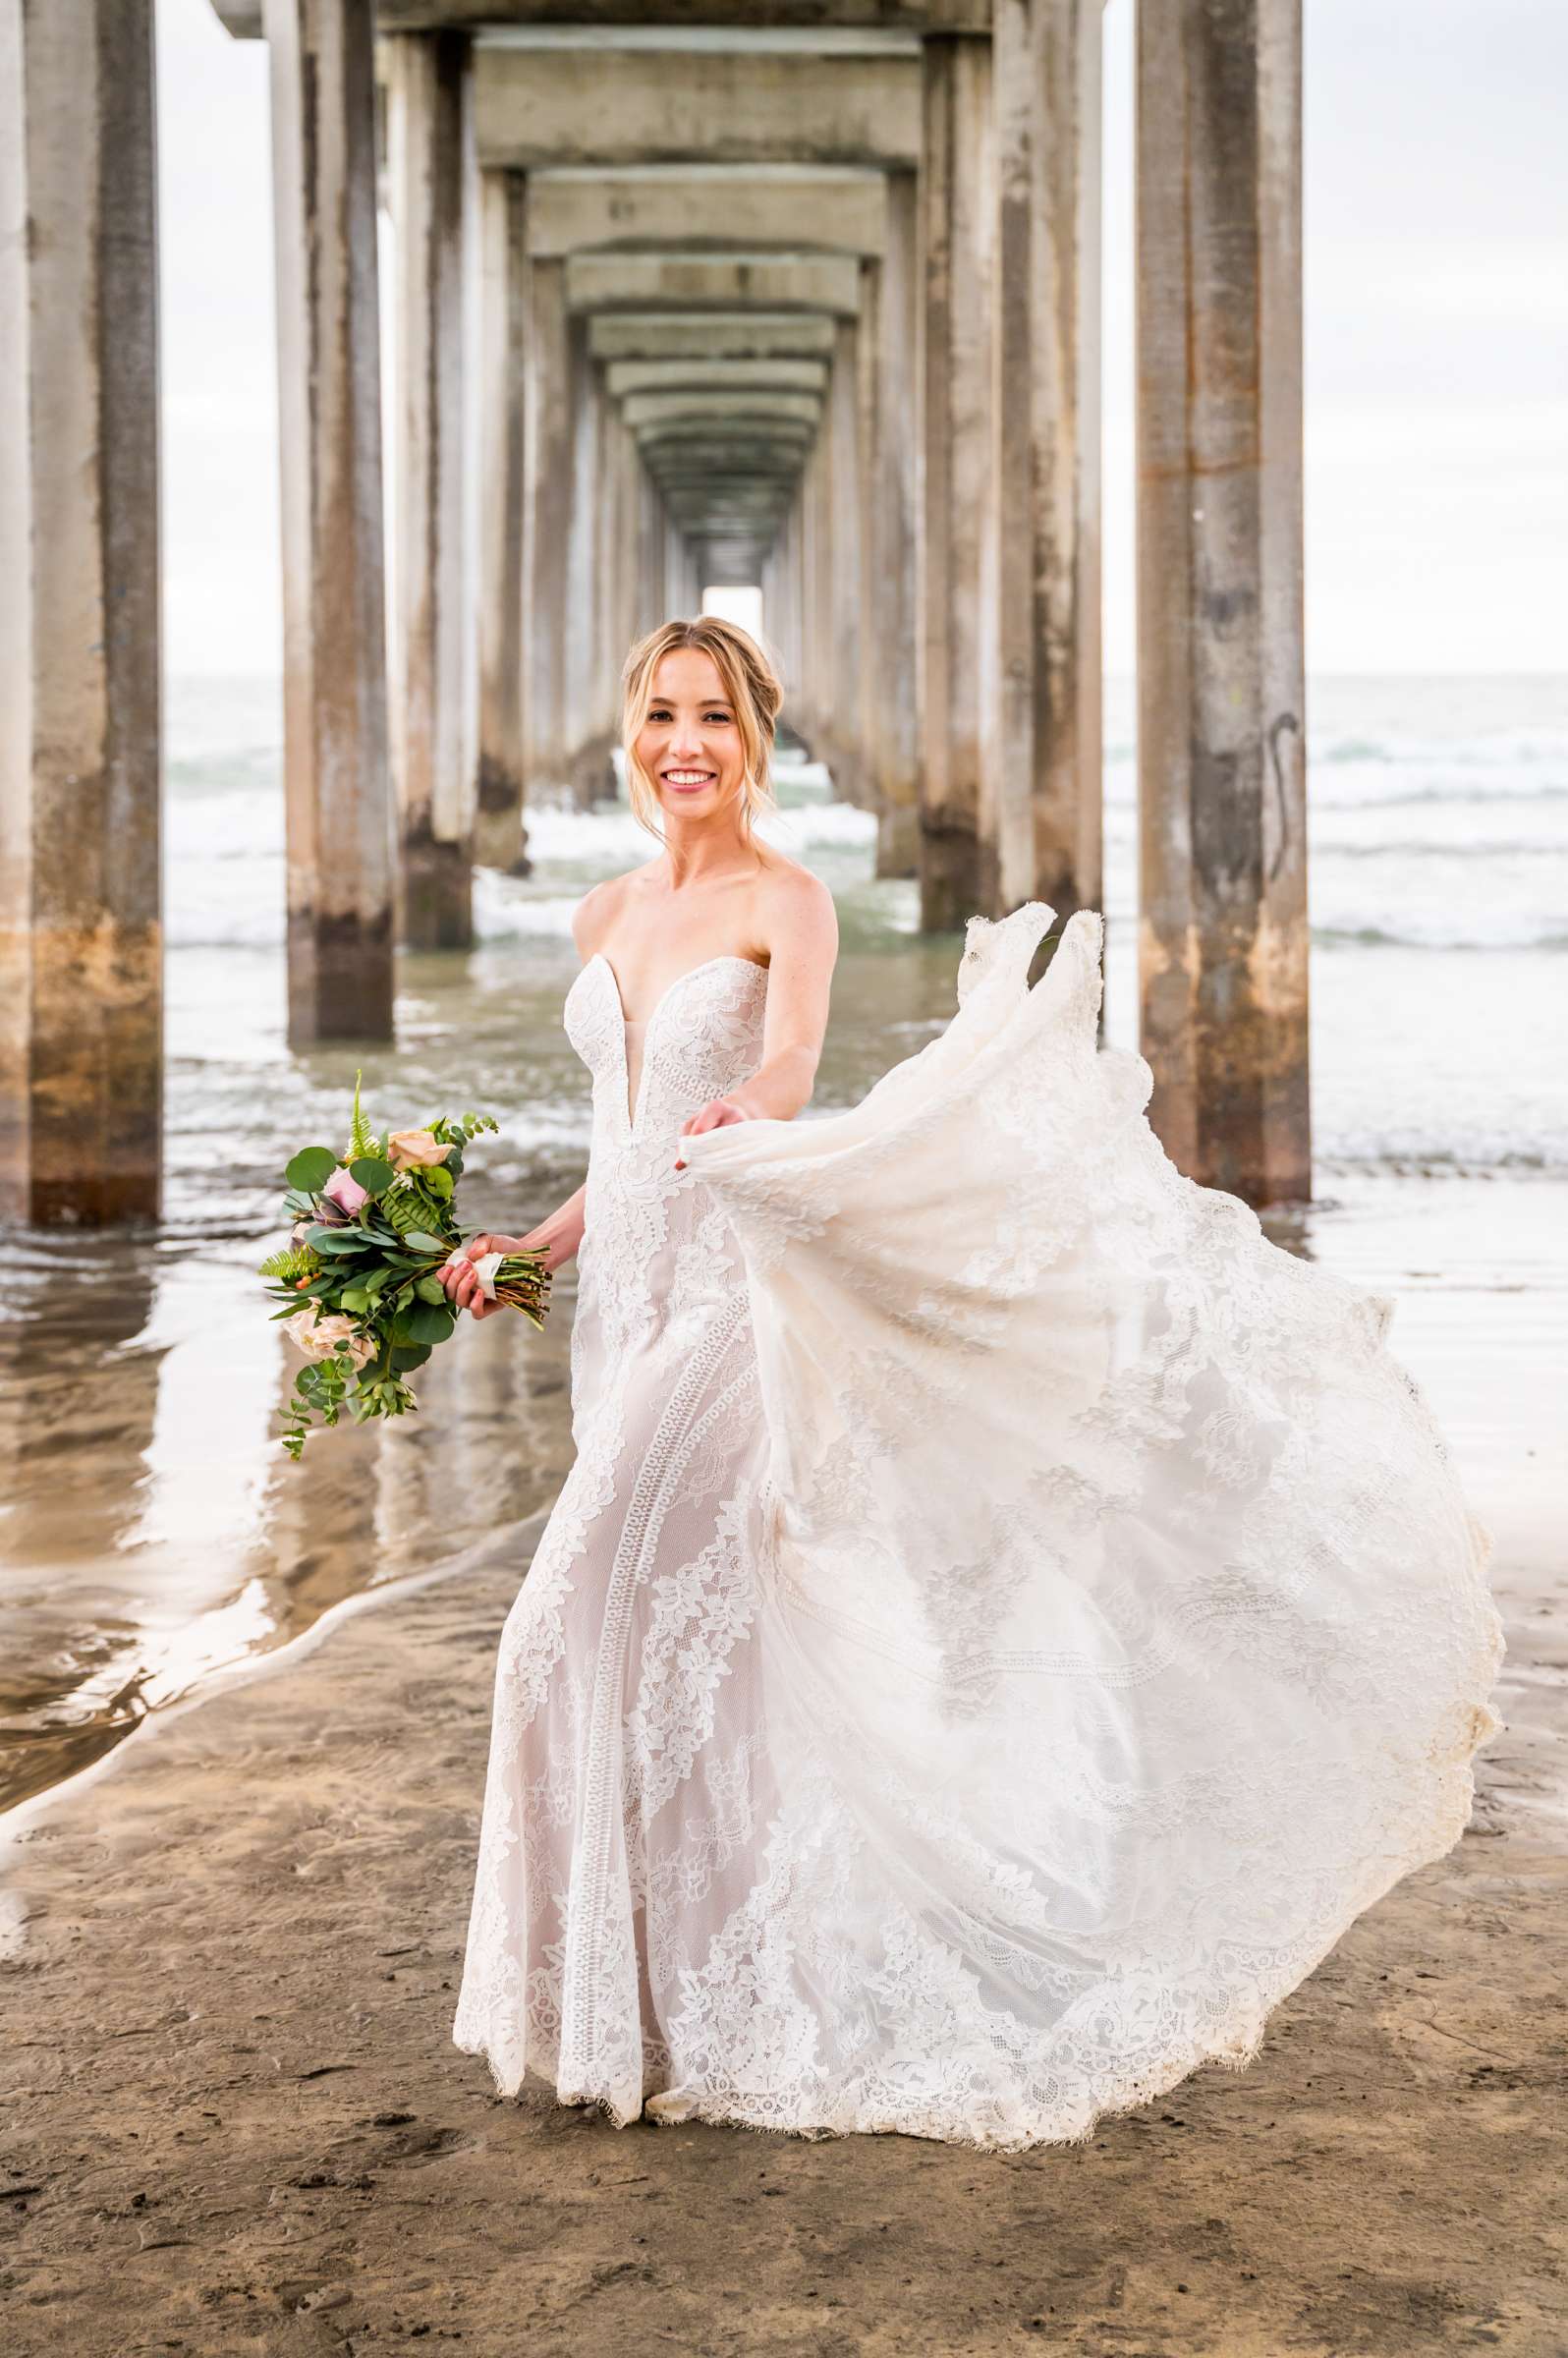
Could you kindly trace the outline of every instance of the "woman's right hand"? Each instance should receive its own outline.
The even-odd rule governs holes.
[[[576,1254],[582,1242],[584,1188],[579,1191],[529,1234],[520,1237],[481,1231],[463,1246],[464,1260],[450,1260],[434,1273],[459,1310],[468,1307],[476,1319],[506,1306],[485,1300],[471,1263],[487,1253],[533,1253],[542,1256],[547,1273],[552,1273]]]

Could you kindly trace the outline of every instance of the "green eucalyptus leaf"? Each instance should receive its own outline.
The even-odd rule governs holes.
[[[351,1176],[373,1198],[378,1198],[391,1185],[396,1174],[391,1164],[379,1156],[362,1156],[349,1165]]]
[[[408,1342],[445,1342],[459,1317],[452,1308],[436,1309],[428,1302],[415,1302],[401,1321],[408,1332]]]
[[[320,1190],[338,1166],[338,1157],[332,1150],[318,1146],[302,1150],[293,1156],[286,1167],[285,1176],[290,1187],[311,1194]]]
[[[445,1306],[449,1299],[443,1287],[432,1277],[421,1277],[416,1283],[415,1292],[419,1300],[424,1303],[439,1307]]]
[[[404,1240],[407,1245],[417,1247],[428,1253],[446,1255],[450,1249],[447,1241],[424,1230],[413,1230],[408,1232]]]

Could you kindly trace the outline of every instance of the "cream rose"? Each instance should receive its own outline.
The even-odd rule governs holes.
[[[373,1354],[375,1347],[373,1337],[356,1332],[352,1319],[339,1312],[318,1319],[313,1309],[306,1308],[282,1323],[285,1331],[308,1361],[320,1362],[346,1349],[356,1369],[361,1369]]]
[[[428,1167],[442,1163],[452,1151],[450,1143],[438,1143],[428,1130],[415,1130],[391,1134],[387,1140],[386,1156],[396,1170],[403,1171],[415,1167]]]

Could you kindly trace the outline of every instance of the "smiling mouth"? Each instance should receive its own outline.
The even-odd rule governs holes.
[[[711,770],[692,769],[668,769],[660,774],[665,782],[677,787],[698,788],[713,781],[717,773]]]

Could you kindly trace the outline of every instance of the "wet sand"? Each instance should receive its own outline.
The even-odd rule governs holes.
[[[1399,1297],[1395,1338],[1446,1421],[1475,1506],[1497,1534],[1494,1584],[1508,1632],[1501,1733],[1479,1758],[1476,1818],[1460,1845],[1371,1909],[1272,2021],[1261,2056],[1242,2075],[1212,2067],[1081,2146],[1001,2159],[896,2137],[807,2143],[699,2125],[619,2131],[538,2095],[508,2104],[449,2039],[473,1879],[495,1645],[539,1520],[512,1527],[460,1572],[334,1618],[250,1682],[151,1721],[106,1768],[27,1812],[7,1866],[0,2346],[16,2358],[130,2358],[142,2352],[359,2352],[444,2345],[475,2352],[910,2353],[1050,2349],[1097,2358],[1320,2358],[1493,2349],[1539,2358],[1568,2350],[1563,2128],[1568,2011],[1561,1974],[1568,1860],[1562,1767],[1568,1709],[1557,1393],[1561,1284],[1512,1282],[1509,1253],[1531,1254],[1510,1191],[1497,1190],[1484,1254],[1466,1263],[1451,1226],[1459,1198],[1399,1192],[1331,1222],[1332,1261]]]

